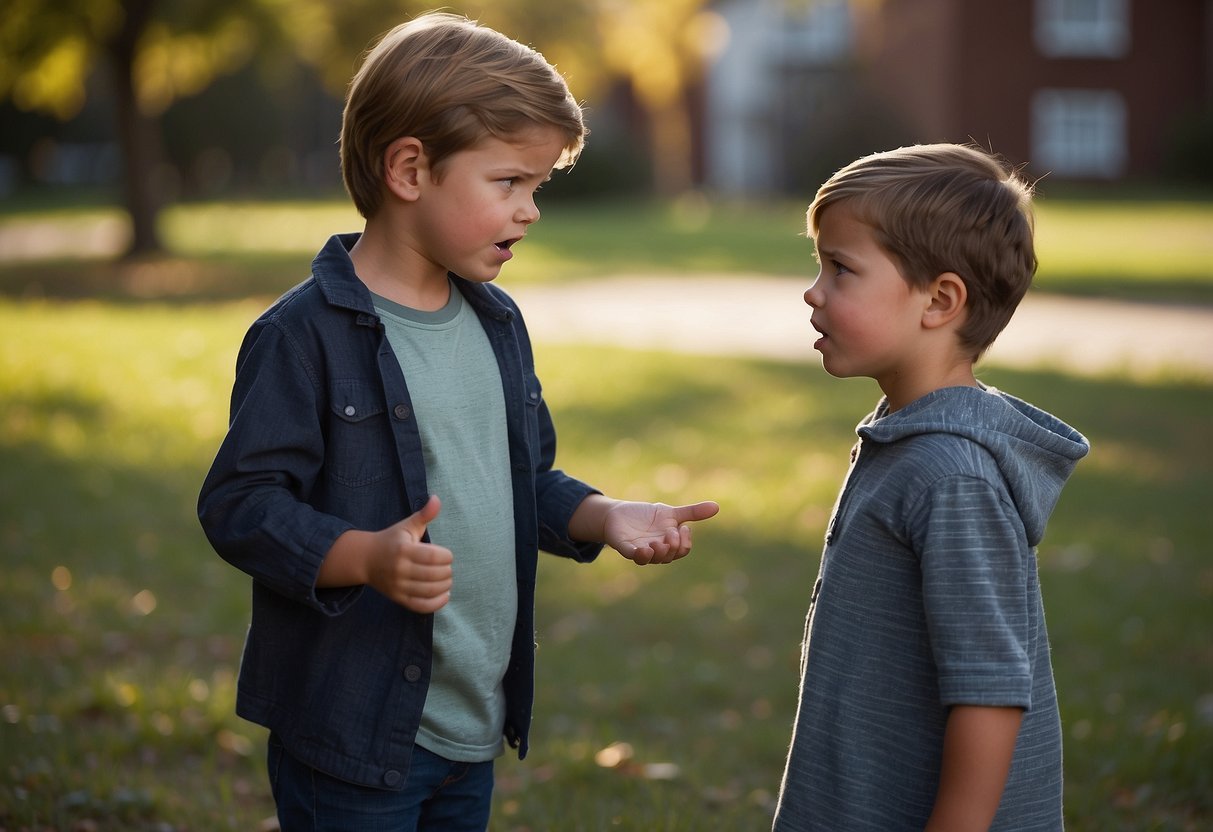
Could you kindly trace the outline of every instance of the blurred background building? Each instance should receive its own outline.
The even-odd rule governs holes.
[[[808,187],[854,155],[908,142],[976,141],[1053,180],[1117,181],[1169,177],[1210,182],[1213,145],[1213,3],[1200,0],[918,0],[788,2],[784,0],[728,0],[715,5],[733,35],[706,78],[706,183],[725,192],[754,193]]]
[[[1213,0],[495,0],[468,0],[450,7],[534,45],[556,63],[586,106],[593,134],[576,176],[560,178],[556,193],[674,195],[692,189],[729,197],[806,196],[834,169],[858,155],[912,142],[975,140],[1052,182],[1121,183],[1142,180],[1213,184]],[[336,146],[343,88],[368,41],[428,5],[395,0],[58,0],[8,0],[0,17],[0,198],[41,188],[119,189],[133,215],[173,200],[248,195],[334,195],[340,188]]]

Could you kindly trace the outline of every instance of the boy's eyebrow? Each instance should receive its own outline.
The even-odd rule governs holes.
[[[497,176],[508,175],[514,178],[525,179],[532,179],[544,182],[550,181],[552,177],[552,169],[545,172],[533,171],[523,167],[507,166],[503,166],[492,171],[492,175]]]

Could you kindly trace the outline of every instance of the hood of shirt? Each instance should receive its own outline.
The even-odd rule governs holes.
[[[893,413],[887,413],[887,402],[882,401],[876,410],[860,423],[856,431],[864,440],[880,443],[891,443],[920,434],[945,433],[961,436],[985,448],[997,463],[1022,519],[1031,545],[1036,546],[1043,537],[1045,527],[1066,482],[1078,461],[1089,452],[1089,443],[1081,433],[1050,414],[1028,403],[990,387],[952,387],[933,392]]]

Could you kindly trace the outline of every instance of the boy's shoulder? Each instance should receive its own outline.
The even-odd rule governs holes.
[[[287,290],[264,309],[251,324],[249,331],[251,335],[266,329],[278,330],[287,337],[298,336],[304,332],[324,331],[326,322],[334,314],[331,306],[326,301],[313,275]]]
[[[883,413],[879,408],[859,425],[857,432],[862,439],[889,450],[888,463],[897,467],[897,475],[905,483],[915,483],[911,490],[925,488],[927,483],[951,476],[983,478],[997,482],[1002,480],[1001,461],[1007,456],[1023,452],[1019,441],[1025,438],[1021,415],[1015,413],[1010,398],[996,390],[958,387],[936,391],[893,413]]]
[[[285,291],[268,306],[264,309],[259,318],[264,319],[278,319],[307,314],[318,303],[322,303],[323,299],[314,275],[310,275]]]
[[[258,319],[259,323],[275,323],[281,325],[308,321],[317,315],[324,315],[339,310],[358,312],[374,312],[370,294],[355,273],[347,252],[357,238],[358,234],[338,234],[330,237],[312,261],[310,275],[286,291],[264,310]]]

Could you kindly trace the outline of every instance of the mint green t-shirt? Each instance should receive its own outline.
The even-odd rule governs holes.
[[[453,551],[453,583],[449,603],[435,614],[433,673],[416,742],[427,750],[451,760],[470,762],[489,761],[503,752],[505,701],[502,683],[508,665],[517,611],[513,507],[504,398],[498,363],[479,320],[453,284],[447,306],[435,312],[420,312],[374,295],[374,304],[406,379],[421,436],[428,486],[442,501],[440,514],[429,526],[431,541]]]

